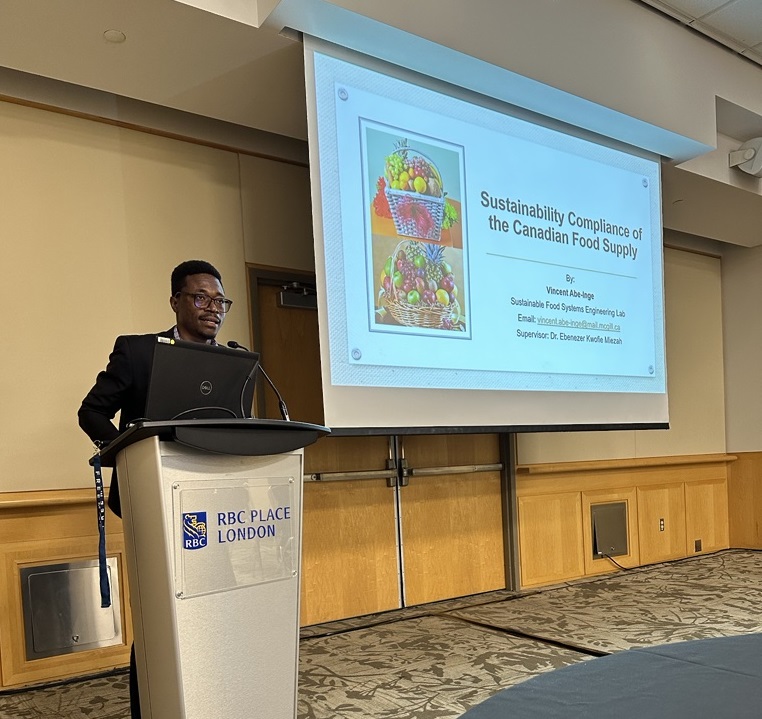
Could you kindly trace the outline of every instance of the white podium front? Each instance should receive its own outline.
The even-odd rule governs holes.
[[[315,425],[264,420],[187,421],[168,423],[146,422],[129,429],[102,453],[104,465],[116,460],[123,519],[142,719],[236,719],[293,719],[296,713],[303,448],[329,430]]]

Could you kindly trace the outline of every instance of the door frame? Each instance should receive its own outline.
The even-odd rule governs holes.
[[[266,351],[262,348],[261,325],[261,310],[259,300],[259,286],[264,285],[288,287],[294,283],[315,287],[316,281],[315,272],[248,263],[246,267],[248,280],[247,284],[252,350],[260,353],[261,364],[266,365]],[[256,392],[257,416],[265,416],[265,403],[264,392]]]

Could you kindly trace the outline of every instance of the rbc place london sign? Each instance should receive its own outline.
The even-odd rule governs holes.
[[[295,527],[292,516],[296,483],[292,477],[277,477],[251,481],[219,479],[176,483],[173,490],[173,506],[175,533],[175,595],[181,599],[294,577],[297,565]]]

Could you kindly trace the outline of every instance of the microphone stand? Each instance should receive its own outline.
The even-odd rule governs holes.
[[[244,384],[244,389],[246,384],[255,372],[259,371],[270,386],[277,397],[280,411],[283,420],[290,421],[290,418],[286,404],[277,388],[265,371],[260,362],[258,362]],[[250,351],[245,347],[236,341],[232,340],[227,342],[227,346],[234,349],[240,349],[246,351]],[[243,409],[243,391],[242,394],[242,415],[244,414]]]

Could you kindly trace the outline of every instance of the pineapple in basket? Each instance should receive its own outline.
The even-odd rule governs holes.
[[[381,276],[380,303],[385,305],[400,324],[448,329],[462,329],[464,321],[460,313],[460,307],[457,299],[458,289],[455,283],[451,267],[445,258],[445,247],[414,241],[399,244],[394,255],[388,258]]]

